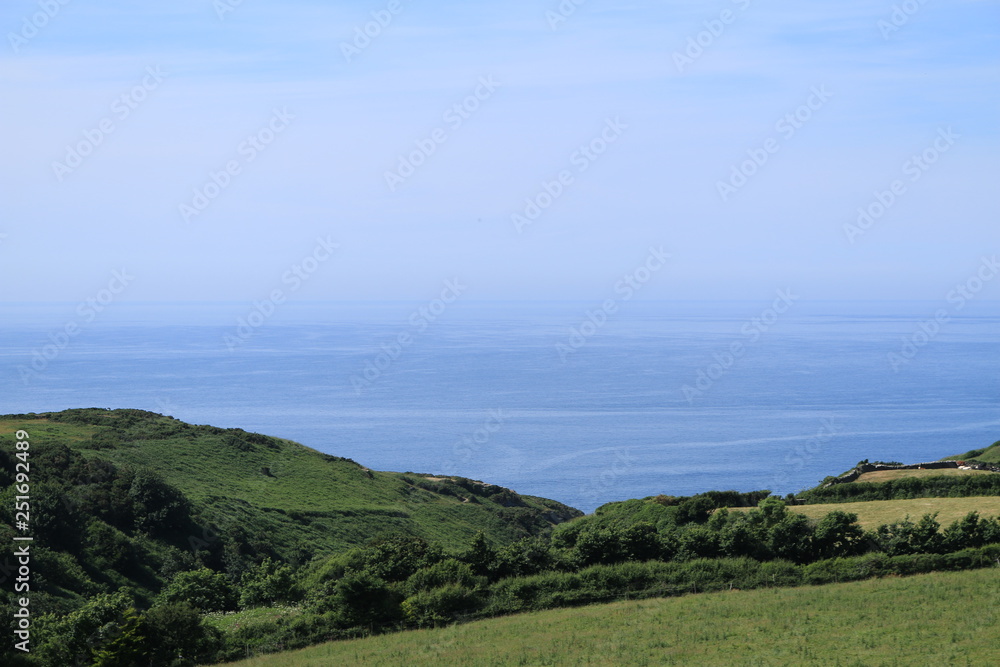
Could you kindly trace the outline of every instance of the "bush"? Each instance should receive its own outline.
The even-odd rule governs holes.
[[[446,559],[429,567],[423,568],[414,573],[406,582],[406,592],[412,596],[420,592],[452,584],[471,589],[483,586],[487,583],[487,578],[475,575],[472,570],[471,566],[456,559]]]
[[[143,615],[142,620],[154,658],[149,664],[153,666],[178,664],[179,660],[191,664],[214,661],[214,656],[221,646],[221,632],[204,623],[201,616],[196,609],[186,602],[154,606]]]
[[[197,570],[179,573],[161,593],[160,598],[165,603],[176,603],[187,602],[193,607],[203,612],[224,611],[236,610],[236,595],[226,576],[206,568]]]
[[[239,602],[241,608],[246,608],[264,606],[280,602],[285,602],[300,599],[300,593],[294,583],[293,570],[289,565],[276,562],[266,557],[263,562],[244,573],[241,583]]]
[[[134,570],[138,564],[136,549],[132,541],[122,532],[102,521],[93,520],[87,526],[84,539],[85,555],[103,570],[111,569],[121,572],[129,572]]]
[[[857,514],[835,511],[821,518],[814,531],[813,540],[816,555],[821,558],[829,558],[853,556],[861,552],[864,547],[864,532],[857,523]]]
[[[345,575],[333,585],[329,595],[319,601],[315,608],[319,611],[332,611],[339,625],[344,628],[355,627],[371,627],[382,626],[399,620],[403,616],[400,608],[401,596],[392,589],[387,582],[367,572],[352,572]]]
[[[479,603],[479,598],[474,590],[457,584],[450,584],[428,590],[423,590],[403,601],[401,607],[406,620],[421,626],[436,625],[450,621],[460,612],[470,612],[475,610]]]
[[[113,594],[101,594],[89,600],[77,610],[65,616],[57,616],[53,614],[43,614],[35,621],[32,635],[41,639],[39,643],[32,652],[46,665],[64,665],[89,664],[94,651],[104,648],[121,633],[120,628],[126,625],[134,606],[134,599],[120,591]]]

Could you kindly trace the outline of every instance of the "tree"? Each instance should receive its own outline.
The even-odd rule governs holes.
[[[437,625],[453,620],[455,613],[473,609],[478,603],[478,598],[473,590],[457,584],[449,584],[444,586],[419,592],[403,601],[401,607],[407,621],[423,626],[430,625]]]
[[[518,541],[500,548],[496,553],[494,561],[495,575],[499,578],[530,575],[553,568],[555,564],[555,559],[547,544],[538,538],[524,538]]]
[[[679,524],[688,523],[705,523],[708,519],[711,511],[715,509],[715,505],[708,497],[700,496],[694,496],[681,502],[678,506],[677,520]]]
[[[244,573],[241,583],[239,605],[243,608],[258,607],[272,604],[276,602],[285,602],[299,598],[299,594],[294,583],[293,576],[294,572],[291,566],[274,561],[268,557],[258,565]]]
[[[44,664],[65,665],[90,664],[95,653],[103,649],[120,635],[122,627],[127,627],[134,612],[134,601],[127,593],[120,591],[113,594],[100,594],[89,600],[80,608],[63,617],[44,613],[36,622],[33,634],[42,640],[36,652]]]
[[[163,602],[168,603],[186,602],[196,609],[203,612],[224,611],[234,610],[236,606],[236,597],[233,589],[225,575],[213,571],[207,568],[178,573],[162,592],[160,596]]]
[[[595,564],[613,564],[626,559],[621,549],[621,540],[616,527],[605,528],[593,529],[581,533],[578,538],[575,549],[575,554],[578,565],[583,567]]]
[[[911,554],[916,552],[912,546],[911,541],[915,525],[908,517],[901,521],[881,525],[870,535],[876,549],[890,556]]]
[[[723,553],[730,557],[740,557],[744,556],[758,560],[767,560],[771,555],[764,541],[761,531],[758,526],[753,525],[752,517],[739,517],[720,532],[720,541]]]
[[[151,652],[143,621],[135,609],[130,608],[126,613],[120,624],[117,634],[103,646],[94,651],[92,667],[133,667],[140,665],[148,664]]]
[[[973,511],[961,519],[954,522],[945,530],[942,537],[945,550],[950,552],[968,548],[979,547],[985,545],[985,531],[986,525],[981,521],[978,513]]]
[[[698,525],[676,532],[677,558],[681,560],[688,560],[698,558],[716,558],[722,555],[720,540],[720,533],[703,526]]]
[[[406,590],[412,596],[421,591],[437,588],[450,584],[454,584],[471,589],[483,586],[487,583],[486,577],[476,575],[469,564],[453,559],[447,559],[417,571],[406,581]]]
[[[627,560],[640,561],[646,561],[662,558],[663,548],[655,526],[651,522],[642,521],[634,524],[623,530],[620,535],[620,550]]]
[[[829,558],[851,556],[860,553],[864,544],[864,532],[857,524],[857,514],[840,511],[834,511],[822,518],[817,525],[814,534],[814,544],[817,558]]]
[[[393,591],[385,581],[367,572],[347,574],[335,584],[330,602],[338,617],[338,621],[345,627],[369,627],[380,626],[400,619],[402,614],[400,608],[401,597]]]
[[[172,604],[156,605],[143,614],[143,623],[151,653],[154,657],[150,664],[154,667],[168,666],[182,660],[194,663],[214,662],[213,656],[221,644],[221,639],[219,631],[205,623],[196,609],[186,602]]]
[[[363,550],[364,558],[364,569],[377,577],[390,582],[404,581],[420,568],[434,563],[443,558],[442,549],[437,545],[432,545],[419,537],[403,535],[380,538],[367,544]]]
[[[469,548],[461,555],[461,559],[470,565],[476,575],[491,577],[493,576],[496,563],[497,553],[496,549],[491,545],[482,531],[476,534]]]
[[[771,528],[786,518],[788,514],[786,504],[784,501],[777,497],[772,496],[762,499],[758,505],[758,509],[764,521],[766,527]]]
[[[808,562],[813,559],[813,528],[808,518],[802,515],[786,513],[783,519],[771,527],[767,539],[767,545],[774,557],[789,560],[800,564]]]

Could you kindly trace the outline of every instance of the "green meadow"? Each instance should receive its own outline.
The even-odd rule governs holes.
[[[498,667],[531,665],[746,666],[811,665],[827,667],[940,666],[948,665],[985,666],[1000,663],[1000,648],[995,641],[1000,625],[1000,575],[996,569],[951,573],[939,573],[816,586],[708,593],[677,598],[629,601],[536,612],[433,629],[410,631],[338,642],[232,663],[232,667],[319,667],[355,665],[371,666]]]

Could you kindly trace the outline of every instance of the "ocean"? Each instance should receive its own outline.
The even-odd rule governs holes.
[[[588,512],[609,501],[660,494],[687,495],[711,489],[797,491],[850,468],[862,458],[920,463],[1000,441],[1000,302],[899,302],[805,302],[778,294],[762,302],[633,302],[613,304],[565,302],[487,302],[216,304],[108,303],[99,309],[74,303],[1,304],[0,352],[5,383],[0,413],[44,412],[76,407],[138,408],[167,414],[192,423],[232,427],[288,438],[326,453],[349,457],[373,469],[462,475],[558,500]]]

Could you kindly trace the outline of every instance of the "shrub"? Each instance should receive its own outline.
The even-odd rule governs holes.
[[[248,608],[268,605],[278,602],[286,602],[299,599],[301,595],[294,582],[293,571],[291,566],[273,561],[268,557],[258,565],[245,572],[241,581],[239,604],[241,608]]]
[[[450,584],[428,590],[423,590],[403,601],[401,607],[406,620],[421,626],[436,625],[450,621],[460,612],[471,612],[479,605],[479,599],[474,590],[457,584]]]
[[[813,540],[817,556],[824,558],[844,557],[855,555],[864,548],[864,532],[857,524],[857,514],[834,511],[822,518],[815,528]]]
[[[230,611],[236,609],[236,595],[226,576],[206,568],[178,573],[161,593],[160,598],[165,603],[176,603],[187,602],[193,607],[203,612],[224,611]]]
[[[221,635],[218,630],[204,623],[201,616],[189,603],[181,603],[155,606],[145,612],[142,619],[152,654],[156,657],[147,664],[155,666],[176,664],[181,659],[188,660],[190,664],[213,661],[214,656],[221,646]]]
[[[478,576],[473,573],[471,566],[456,559],[447,559],[417,571],[406,581],[406,591],[412,596],[420,592],[452,584],[471,589],[483,586],[487,583],[486,577]]]
[[[367,572],[350,572],[335,583],[329,596],[318,604],[319,611],[332,611],[340,627],[372,627],[385,625],[400,619],[402,615],[400,608],[401,596],[392,589],[387,582]]]

